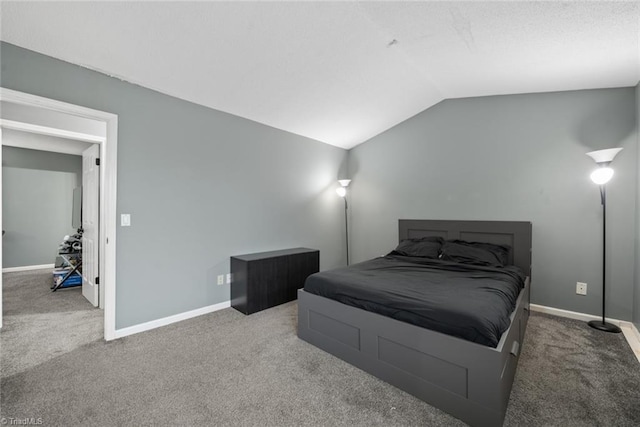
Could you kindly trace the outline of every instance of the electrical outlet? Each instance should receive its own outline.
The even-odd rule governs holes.
[[[576,294],[582,295],[586,295],[587,293],[587,283],[579,282],[577,282],[576,285]]]
[[[217,284],[219,285],[223,285],[224,283],[224,275],[218,275],[217,278]]]
[[[226,283],[229,284],[230,284],[232,280],[232,276],[231,273],[227,273],[226,276]]]

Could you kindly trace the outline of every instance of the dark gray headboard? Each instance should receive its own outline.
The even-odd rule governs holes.
[[[532,223],[520,221],[467,221],[445,220],[401,220],[399,222],[399,240],[430,236],[439,236],[445,239],[459,239],[468,241],[483,242],[508,245],[512,247],[509,262],[519,267],[530,277],[531,273]]]

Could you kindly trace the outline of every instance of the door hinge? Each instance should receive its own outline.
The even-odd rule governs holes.
[[[99,277],[96,277],[94,283],[94,284],[99,285]]]
[[[100,159],[98,158],[95,159],[95,164],[98,166],[100,166]]]

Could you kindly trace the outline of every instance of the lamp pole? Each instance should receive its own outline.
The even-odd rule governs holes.
[[[352,180],[349,179],[339,179],[338,181],[340,185],[336,190],[337,194],[344,199],[344,206],[345,228],[346,257],[347,267],[349,264],[349,247],[348,224],[348,204],[346,194],[347,196],[347,188]]]
[[[347,267],[349,264],[349,245],[348,224],[348,207],[347,198],[345,194],[344,200],[344,204],[345,208],[344,207],[345,217],[345,235],[346,251],[346,255]]]
[[[603,216],[602,217],[602,278],[602,319],[588,322],[589,326],[602,331],[614,333],[620,333],[621,329],[616,325],[606,322],[606,317],[605,312],[606,306],[605,302],[606,294],[606,183],[613,177],[614,171],[609,166],[615,157],[623,148],[613,148],[594,151],[585,153],[597,163],[599,167],[591,175],[591,180],[600,186],[600,191]]]
[[[601,200],[603,216],[602,224],[603,228],[603,232],[602,233],[603,237],[602,260],[602,281],[603,285],[602,308],[602,324],[605,325],[605,300],[606,278],[606,184],[604,184],[600,187],[601,195]]]
[[[605,321],[605,304],[606,282],[606,184],[602,184],[600,187],[601,200],[603,216],[603,230],[602,271],[602,321],[597,320],[589,321],[588,323],[591,327],[602,331],[616,333],[620,333],[621,329],[617,326]]]

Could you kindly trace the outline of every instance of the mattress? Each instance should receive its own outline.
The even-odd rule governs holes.
[[[391,254],[349,266],[314,274],[308,277],[304,286],[305,291],[352,306],[490,347],[496,347],[503,333],[510,326],[510,316],[515,307],[517,298],[524,285],[525,276],[520,269],[514,266],[501,267],[479,266],[433,259],[403,256]]]

